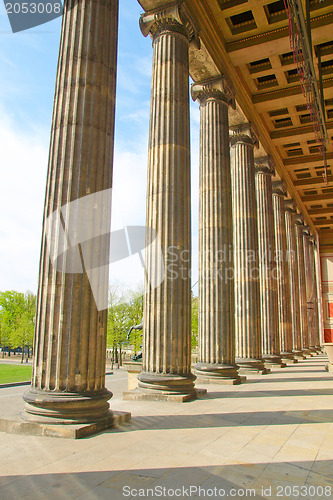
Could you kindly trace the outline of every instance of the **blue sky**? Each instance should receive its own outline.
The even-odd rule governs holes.
[[[61,23],[60,18],[36,28],[13,34],[2,2],[0,2],[0,167],[1,171],[0,194],[0,290],[37,291],[37,286],[42,217],[53,101]],[[152,51],[151,40],[140,33],[138,20],[142,10],[136,0],[120,0],[115,152],[112,212],[112,228],[117,229],[125,225],[145,225],[145,201]],[[193,229],[193,284],[197,279],[198,156],[199,126],[199,113],[197,103],[191,103],[191,114]],[[119,282],[125,287],[134,287],[142,282],[143,276],[138,256],[133,256],[129,261],[112,264],[110,272],[111,281]]]

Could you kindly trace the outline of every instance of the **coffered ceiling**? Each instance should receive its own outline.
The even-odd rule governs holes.
[[[273,158],[278,176],[284,180],[289,191],[313,232],[317,230],[322,248],[333,248],[333,105],[333,0],[310,0],[311,32],[314,64],[318,79],[318,47],[321,53],[326,127],[328,135],[327,149],[327,184],[324,178],[324,161],[317,142],[306,99],[301,88],[297,67],[290,44],[288,19],[284,1],[254,0],[184,0],[186,5],[200,31],[201,49],[193,46],[190,50],[190,72],[194,81],[200,81],[223,72],[232,80],[236,90],[237,110],[230,112],[230,122],[234,123],[245,118],[255,124],[259,132],[261,148],[257,155],[268,154]],[[163,0],[140,0],[141,7],[147,11],[171,3]]]

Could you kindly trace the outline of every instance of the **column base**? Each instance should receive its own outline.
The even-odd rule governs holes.
[[[333,372],[333,365],[332,363],[328,363],[325,367],[325,370],[329,372]]]
[[[138,380],[138,386],[134,391],[124,392],[124,399],[129,400],[156,400],[177,401],[182,402],[194,400],[198,397],[198,390],[194,386],[194,382],[196,378],[192,373],[182,375],[176,374],[150,373],[146,372],[142,372],[137,376]]]
[[[202,384],[218,384],[237,385],[243,383],[246,379],[246,377],[240,377],[238,373],[238,365],[230,365],[207,363],[198,363],[194,366],[195,370],[195,374],[197,378],[197,383]]]
[[[307,348],[306,347],[302,348],[303,355],[305,355],[307,357],[312,357],[315,353],[316,355],[316,352],[311,350],[311,348]]]
[[[175,402],[180,403],[193,401],[207,394],[207,390],[200,388],[195,388],[193,394],[165,394],[161,392],[160,393],[146,392],[139,388],[133,389],[135,390],[123,392],[123,400],[132,401],[156,401]]]
[[[282,368],[286,367],[286,364],[284,363],[279,355],[263,355],[262,358],[264,362],[265,367],[268,368],[280,367]]]
[[[311,354],[311,355],[315,356],[319,354],[318,349],[314,346],[309,346],[309,350]]]
[[[11,434],[16,434],[47,437],[57,437],[71,439],[78,439],[94,435],[104,430],[118,426],[130,421],[131,417],[131,413],[127,412],[113,412],[112,415],[93,423],[79,424],[62,424],[55,425],[51,423],[26,422],[24,416],[23,417],[24,421],[22,421],[22,414],[16,419],[0,419],[0,432],[5,432]]]
[[[92,392],[73,393],[62,391],[51,391],[41,390],[31,387],[30,390],[23,394],[23,398],[26,403],[24,411],[20,414],[22,419],[31,422],[42,424],[62,425],[89,424],[95,424],[99,422],[108,422],[111,426],[113,415],[109,405],[108,400],[112,397],[112,393],[105,388],[100,391]]]
[[[307,359],[306,358],[306,357],[303,353],[303,351],[299,350],[294,350],[292,351],[296,359],[301,360]]]
[[[123,365],[124,369],[129,373],[141,373],[142,369],[142,362],[130,361],[126,361],[128,362],[124,362]]]
[[[265,367],[264,361],[260,359],[250,358],[236,358],[236,363],[239,367],[238,373],[241,375],[252,374],[262,374],[262,375],[270,373],[270,369]]]
[[[293,353],[291,352],[281,352],[281,354],[280,354],[282,362],[286,363],[287,365],[290,364],[294,364],[298,363],[298,362],[297,358],[296,360]]]

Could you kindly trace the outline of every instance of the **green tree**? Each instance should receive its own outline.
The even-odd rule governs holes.
[[[36,296],[32,293],[28,291],[24,296],[24,309],[19,320],[16,328],[13,332],[12,337],[13,345],[22,347],[22,354],[21,363],[23,362],[24,356],[24,348],[26,347],[28,351],[28,357],[29,355],[29,349],[33,347],[34,328],[36,309]]]
[[[1,345],[3,350],[2,354],[4,358],[4,348],[9,347],[9,356],[10,354],[10,348],[15,347],[14,337],[14,333],[18,327],[25,309],[25,301],[24,294],[14,291],[7,291],[3,292],[0,292],[0,319],[1,341]]]
[[[5,340],[3,330],[3,325],[1,319],[1,314],[0,317],[0,347],[2,350],[2,357],[4,357],[4,348]]]
[[[198,297],[196,297],[192,295],[192,299],[191,320],[191,343],[192,349],[196,348],[198,345]]]
[[[125,304],[126,300],[125,295],[120,289],[119,285],[111,285],[109,292],[109,302],[107,328],[107,346],[109,349],[113,349],[113,358],[116,363],[122,360],[118,360],[118,347],[121,353],[122,345],[126,342],[127,330],[127,326],[128,322],[126,317],[127,313]]]
[[[107,338],[107,347],[113,350],[115,363],[122,361],[118,359],[118,349],[121,357],[121,353],[124,345],[129,344],[134,346],[135,352],[139,350],[142,343],[142,331],[133,330],[129,341],[127,341],[127,334],[132,325],[140,324],[142,320],[143,310],[143,293],[141,289],[134,291],[122,292],[118,285],[111,285],[109,292],[109,304],[108,315]]]
[[[132,326],[141,324],[143,316],[143,289],[140,288],[135,291],[130,291],[128,297],[127,302],[127,306],[129,322],[128,331]],[[129,340],[129,344],[133,346],[135,353],[140,350],[140,346],[142,345],[142,330],[132,330],[131,335]]]

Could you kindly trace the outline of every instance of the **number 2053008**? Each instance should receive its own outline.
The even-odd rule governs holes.
[[[52,3],[48,2],[48,3],[43,2],[29,3],[25,2],[21,3],[17,2],[9,2],[5,4],[7,14],[60,14],[62,7],[61,3]]]
[[[277,486],[276,491],[276,497],[296,497],[309,496],[317,499],[321,497],[325,498],[331,498],[332,494],[332,486],[317,486],[309,485],[311,486],[304,485],[302,486]]]

